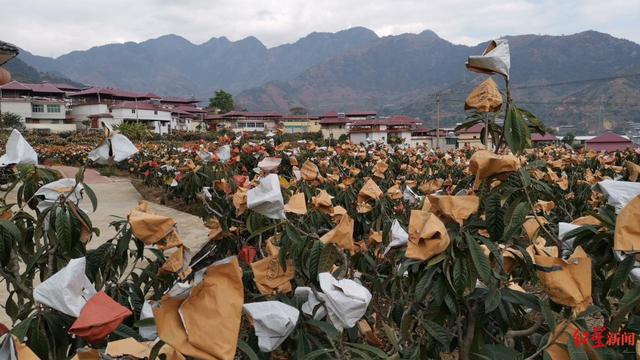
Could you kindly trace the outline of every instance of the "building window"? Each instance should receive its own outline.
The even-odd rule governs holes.
[[[61,108],[59,104],[48,104],[47,107],[47,112],[52,113],[59,113],[61,112]]]
[[[158,111],[156,110],[154,110],[154,115],[158,115]]]
[[[256,124],[255,122],[255,127],[264,127],[264,123],[258,122]]]
[[[53,124],[60,124],[60,120],[51,120],[50,123]]]
[[[131,109],[131,113],[134,113],[135,115],[135,109]]]
[[[32,104],[32,112],[37,113],[43,113],[44,111],[44,105],[42,104]]]
[[[446,138],[446,144],[449,145],[455,145],[457,141],[457,139],[455,138]]]

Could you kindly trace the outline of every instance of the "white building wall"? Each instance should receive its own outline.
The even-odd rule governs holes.
[[[26,118],[31,118],[31,102],[27,100],[19,99],[2,99],[0,102],[0,111],[3,113],[11,112],[21,116],[23,123]]]
[[[74,120],[79,122],[89,120],[89,115],[109,113],[109,109],[107,104],[81,104],[77,105],[71,105],[71,114],[74,118]]]
[[[168,111],[157,110],[159,111],[150,110],[132,109],[112,109],[111,113],[113,117],[113,124],[121,124],[124,120],[131,121],[138,121],[147,124],[151,131],[160,134],[167,134],[172,121],[171,113]]]
[[[33,104],[43,105],[43,112],[32,112],[31,118],[35,119],[64,120],[66,117],[66,104],[51,104],[34,102]],[[55,112],[49,112],[49,107],[46,105],[59,105],[59,110],[61,111]]]
[[[382,141],[386,143],[388,139],[387,132],[383,131],[373,131],[371,132],[360,132],[350,133],[350,139],[354,144],[367,143],[368,139],[375,142]]]

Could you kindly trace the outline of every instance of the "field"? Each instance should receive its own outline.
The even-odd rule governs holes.
[[[151,213],[143,203],[127,219],[115,220],[116,236],[97,248],[86,250],[94,230],[90,213],[78,208],[74,197],[96,198],[88,184],[83,184],[83,167],[72,184],[58,191],[45,209],[35,190],[59,177],[45,168],[21,167],[17,204],[4,204],[0,235],[0,273],[11,295],[4,308],[14,323],[4,325],[42,359],[64,359],[87,347],[104,350],[106,344],[130,338],[140,341],[151,358],[162,352],[167,359],[194,358],[301,359],[552,358],[622,358],[624,353],[635,354],[635,342],[626,337],[640,331],[640,292],[633,270],[637,264],[632,254],[640,248],[638,181],[640,152],[636,150],[606,154],[575,150],[560,146],[510,151],[505,147],[500,154],[470,148],[440,153],[424,147],[376,144],[363,145],[305,140],[280,134],[270,138],[210,133],[148,139],[135,143],[140,152],[119,164],[97,165],[87,160],[87,155],[101,140],[99,135],[40,136],[26,135],[43,163],[94,167],[103,173],[132,177],[148,197],[200,216],[210,230],[208,243],[200,249],[187,249],[170,219]],[[86,257],[86,280],[131,313],[118,321],[108,334],[98,337],[77,331],[72,314],[35,302],[32,288],[80,257]],[[187,298],[176,295],[179,284],[192,287]],[[620,201],[620,188],[607,187],[614,182],[633,194]],[[103,332],[106,323],[91,323],[92,331]],[[252,304],[270,301],[267,311]],[[155,327],[160,340],[156,340],[147,331]]]

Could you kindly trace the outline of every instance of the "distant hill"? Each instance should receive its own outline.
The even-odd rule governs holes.
[[[303,106],[313,111],[320,112],[331,109],[353,110],[366,108],[377,110],[382,113],[403,113],[431,120],[435,113],[435,92],[442,92],[441,113],[443,123],[451,125],[464,119],[462,105],[466,96],[482,77],[465,70],[464,63],[468,56],[481,53],[487,43],[471,47],[452,44],[427,30],[422,33],[385,37],[365,47],[345,54],[310,69],[292,80],[271,82],[260,87],[244,91],[236,97],[250,109],[286,110],[292,106]],[[610,77],[621,74],[640,74],[640,45],[592,30],[568,36],[546,36],[528,35],[508,37],[512,55],[511,79],[514,99],[523,107],[533,110],[549,123],[573,123],[581,121],[591,125],[606,116],[622,121],[640,121],[640,76],[607,81],[572,83],[576,80]],[[565,86],[543,86],[561,82],[572,82]],[[518,90],[522,85],[537,86]],[[600,111],[601,101],[606,109]],[[502,79],[495,79],[502,85]]]
[[[34,55],[24,50],[18,57],[41,71],[57,72],[81,82],[140,91],[151,91],[166,95],[195,96],[205,101],[216,89],[224,89],[233,93],[261,85],[271,80],[287,80],[295,77],[307,69],[352,49],[365,45],[379,39],[373,31],[363,28],[354,28],[334,33],[312,33],[294,43],[267,49],[256,37],[249,37],[239,41],[230,41],[224,37],[212,39],[200,45],[196,45],[177,35],[168,35],[138,43],[131,42],[94,47],[85,51],[75,51],[54,59]]]
[[[375,110],[382,114],[401,113],[419,117],[430,123],[435,113],[433,93],[442,92],[441,112],[444,125],[464,120],[462,104],[468,92],[484,77],[465,70],[464,63],[468,56],[481,53],[487,43],[470,46],[453,44],[430,31],[379,38],[373,31],[359,27],[334,33],[313,33],[291,44],[268,48],[253,36],[233,42],[225,38],[214,38],[198,46],[176,35],[168,35],[139,43],[112,44],[74,52],[53,59],[22,52],[19,58],[40,71],[61,75],[83,83],[143,91],[151,91],[163,95],[195,96],[205,102],[217,89],[231,90],[239,104],[250,110],[267,110],[286,111],[294,106],[303,106],[313,113],[328,111]],[[640,76],[625,76],[629,74],[640,74],[640,45],[596,31],[588,31],[566,36],[524,35],[506,37],[510,42],[512,57],[511,79],[514,99],[521,106],[532,110],[549,124],[572,123],[596,129],[606,120],[617,125],[630,121],[640,121]],[[583,82],[579,80],[604,78],[600,81]]]
[[[14,58],[2,67],[7,69],[11,74],[13,80],[28,83],[37,83],[46,82],[65,83],[71,85],[79,86],[83,85],[67,78],[66,77],[39,71],[26,63],[19,58]]]

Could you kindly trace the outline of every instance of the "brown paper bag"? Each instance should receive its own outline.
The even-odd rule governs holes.
[[[291,196],[288,202],[284,207],[284,211],[293,213],[303,215],[307,213],[307,209],[306,205],[305,194],[302,192],[295,194]]]
[[[543,213],[548,215],[555,207],[555,203],[552,201],[547,201],[539,200],[534,204],[535,211],[539,212],[543,212]]]
[[[469,171],[476,176],[474,185],[474,189],[478,189],[479,186],[482,180],[492,176],[517,171],[520,167],[518,159],[512,155],[498,155],[486,150],[478,150],[472,156],[469,165]]]
[[[328,214],[331,214],[333,210],[332,201],[333,197],[325,190],[321,190],[317,196],[312,196],[312,203],[316,209],[317,209],[321,212]]]
[[[287,260],[286,272],[280,264],[278,256],[279,252],[279,248],[272,244],[272,238],[267,240],[266,249],[268,256],[258,261],[253,262],[251,266],[254,276],[254,281],[261,294],[266,295],[272,295],[278,293],[288,293],[292,291],[291,281],[294,277],[295,273],[295,268],[292,260]]]
[[[136,208],[131,211],[128,218],[133,234],[140,240],[147,245],[152,245],[156,243],[167,236],[171,230],[175,227],[176,223],[172,218],[154,214],[148,211],[148,205],[144,204],[141,208]],[[140,209],[145,209],[145,211],[141,211]]]
[[[537,216],[538,221],[536,221],[536,218],[532,216],[527,216],[523,226],[527,235],[530,240],[532,240],[537,236],[539,229],[540,231],[540,226],[539,221],[543,225],[549,224],[545,217]]]
[[[245,188],[238,188],[232,199],[233,201],[234,206],[236,209],[236,215],[239,216],[243,214],[247,209],[247,191],[249,191]]]
[[[368,200],[376,200],[380,198],[383,194],[382,190],[378,186],[373,180],[369,179],[362,187],[358,194],[358,202],[364,202]]]
[[[450,241],[445,225],[435,214],[419,210],[412,210],[408,229],[409,239],[405,256],[410,259],[421,260],[425,261],[445,251],[449,245]]]
[[[310,160],[306,160],[301,170],[301,175],[303,180],[308,181],[312,181],[317,179],[319,174],[319,170],[317,166],[312,162]]]
[[[241,320],[244,297],[242,278],[242,272],[236,257],[232,257],[228,263],[210,266],[207,270],[201,283],[194,287],[190,296],[181,304],[180,311],[186,332],[188,336],[189,343],[218,359],[233,359],[235,355]]]
[[[461,225],[473,214],[478,211],[480,203],[479,197],[475,195],[453,196],[440,195],[440,196],[429,195],[428,198],[431,206],[429,211],[442,215],[456,222]]]
[[[346,215],[342,215],[341,219],[337,226],[333,229],[325,234],[320,238],[320,241],[325,244],[334,244],[340,248],[346,250],[353,250],[354,248],[353,238],[354,222],[350,216],[345,214]]]
[[[612,249],[622,251],[640,251],[640,196],[636,196],[622,209],[616,219],[616,223],[614,237],[614,245]]]
[[[132,338],[120,339],[122,340],[113,341],[108,343],[105,352],[106,354],[112,357],[122,357],[127,356],[132,357],[138,359],[144,359],[148,357],[152,347],[141,343]]]
[[[466,99],[464,108],[465,110],[476,109],[476,111],[483,113],[500,111],[502,103],[502,97],[498,89],[496,84],[490,76],[484,81],[473,89]]]
[[[640,176],[640,165],[638,165],[632,162],[627,160],[624,164],[626,169],[627,169],[628,175],[628,181],[632,182],[636,182]]]
[[[592,289],[591,260],[579,245],[570,257],[566,260],[545,254],[537,247],[535,247],[536,255],[534,255],[536,270],[542,286],[545,291],[554,302],[571,307],[579,314],[586,309],[592,301],[591,295]]]
[[[395,200],[399,199],[403,197],[403,194],[400,188],[397,184],[394,185],[388,188],[386,193],[391,199]]]

